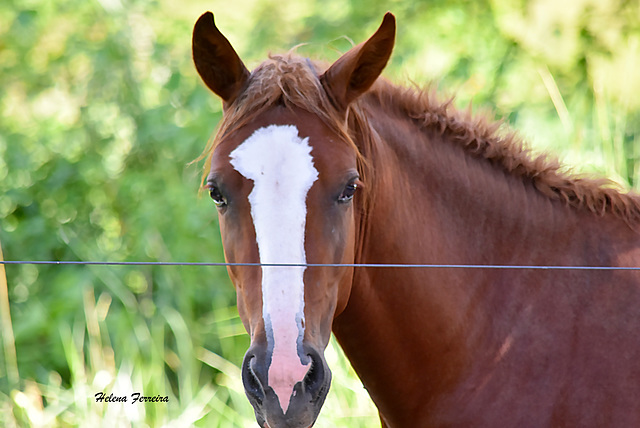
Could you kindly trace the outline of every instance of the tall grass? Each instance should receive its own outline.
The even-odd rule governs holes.
[[[83,290],[83,316],[71,324],[59,324],[60,341],[64,349],[65,360],[70,372],[68,385],[63,384],[61,375],[52,370],[44,383],[25,378],[15,383],[8,395],[0,395],[0,426],[7,427],[185,427],[197,426],[217,428],[251,427],[256,424],[252,409],[244,394],[239,366],[191,339],[188,321],[177,311],[169,309],[148,321],[141,314],[132,316],[129,334],[109,331],[109,318],[113,304],[110,294],[104,292],[96,299],[92,286]],[[322,427],[369,427],[378,425],[375,408],[333,338],[325,354],[334,374],[334,381],[317,426]],[[213,336],[232,339],[245,335],[235,307],[223,307],[215,310],[218,315],[209,327]],[[169,402],[132,403],[132,394],[137,392],[145,396],[166,396]],[[106,396],[127,397],[127,403],[96,401],[96,394],[103,392]],[[111,343],[112,332],[120,336],[116,343]],[[235,342],[245,343],[244,337]]]

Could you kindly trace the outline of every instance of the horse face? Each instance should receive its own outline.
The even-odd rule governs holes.
[[[254,408],[258,422],[263,427],[310,427],[314,422],[328,392],[331,374],[322,354],[329,340],[333,320],[347,305],[353,272],[349,267],[311,267],[306,264],[348,264],[354,262],[356,223],[352,198],[360,183],[357,170],[357,148],[334,132],[347,117],[347,108],[375,82],[390,57],[395,37],[395,19],[388,13],[377,31],[366,41],[347,52],[318,77],[314,70],[312,87],[322,92],[323,109],[330,107],[335,114],[333,127],[329,127],[319,118],[308,112],[318,110],[280,106],[276,99],[270,100],[274,105],[250,119],[219,139],[211,158],[211,169],[207,184],[218,209],[226,260],[232,263],[261,263],[262,266],[231,266],[228,271],[237,291],[239,313],[252,339],[243,363],[242,374],[247,395]],[[228,41],[217,28],[211,13],[205,13],[196,22],[193,35],[193,55],[195,66],[206,85],[222,99],[225,113],[247,102],[242,95],[251,79],[250,74]],[[290,78],[286,91],[300,96],[299,81]],[[281,71],[291,77],[297,71]],[[293,266],[269,266],[269,264],[289,264]]]
[[[236,288],[240,315],[251,337],[251,345],[245,357],[242,369],[244,386],[260,424],[272,427],[312,426],[329,389],[331,374],[322,354],[329,341],[333,317],[345,307],[350,290],[352,267],[305,267],[304,264],[335,264],[354,263],[355,222],[352,198],[359,183],[355,150],[342,141],[310,113],[275,107],[229,137],[222,140],[213,153],[207,185],[218,207],[221,231],[227,261],[233,263],[292,264],[296,266],[230,266],[229,273]]]

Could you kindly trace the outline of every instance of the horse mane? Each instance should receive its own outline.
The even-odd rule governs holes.
[[[517,132],[505,129],[502,121],[497,121],[487,114],[472,115],[471,110],[461,111],[453,107],[453,98],[443,101],[439,100],[433,90],[416,88],[400,88],[382,79],[370,92],[370,98],[383,106],[391,106],[401,115],[408,116],[420,129],[434,131],[449,138],[443,139],[461,146],[473,157],[486,159],[512,176],[531,181],[537,190],[551,199],[564,201],[567,205],[580,209],[586,209],[600,216],[610,213],[624,221],[631,227],[640,223],[640,195],[633,192],[625,192],[618,183],[606,178],[592,177],[588,175],[575,173],[569,170],[555,157],[547,153],[535,155],[522,139]]]
[[[300,108],[316,115],[359,154],[358,160],[365,188],[369,171],[365,154],[358,147],[371,146],[378,136],[368,124],[367,103],[375,103],[397,116],[410,118],[418,128],[426,132],[438,132],[446,140],[459,145],[473,157],[485,159],[513,176],[531,181],[537,190],[552,200],[560,200],[577,209],[586,209],[600,216],[610,213],[624,221],[632,228],[640,223],[640,196],[631,192],[623,192],[619,185],[609,179],[589,177],[567,171],[557,159],[546,154],[534,155],[515,131],[505,130],[502,122],[496,121],[487,114],[471,115],[471,110],[461,111],[453,107],[453,98],[441,101],[432,89],[402,88],[380,78],[368,92],[349,106],[346,121],[343,114],[337,111],[321,85],[316,70],[323,70],[326,65],[310,61],[291,52],[283,55],[272,55],[252,72],[246,87],[234,103],[225,110],[217,133],[201,157],[210,157],[220,140],[275,105]]]

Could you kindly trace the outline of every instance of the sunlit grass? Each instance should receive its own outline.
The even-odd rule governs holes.
[[[92,288],[85,288],[83,306],[84,316],[71,325],[62,323],[58,328],[69,372],[70,385],[64,385],[59,373],[51,371],[46,382],[39,383],[29,379],[21,379],[17,388],[13,388],[8,395],[0,395],[0,425],[4,427],[186,427],[197,426],[219,428],[251,427],[256,425],[252,409],[244,394],[239,367],[228,359],[192,342],[186,321],[180,313],[169,310],[147,323],[141,315],[133,317],[135,339],[125,347],[115,347],[110,343],[107,322],[110,300],[102,296],[96,299]],[[370,427],[379,425],[376,409],[333,338],[325,354],[333,373],[333,384],[316,426],[321,427]],[[213,324],[212,335],[220,334],[224,336],[241,329],[239,317],[224,320],[224,314],[237,313],[235,308],[221,308],[222,322]],[[149,396],[167,397],[168,402],[132,403],[133,393]],[[106,397],[127,397],[127,402],[106,402],[95,398],[101,392]],[[216,374],[207,380],[202,377],[205,366],[215,369]],[[166,332],[176,339],[173,345],[165,343]]]

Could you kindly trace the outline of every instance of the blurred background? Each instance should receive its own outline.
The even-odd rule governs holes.
[[[200,14],[209,10],[250,69],[270,52],[285,51],[301,43],[300,54],[332,61],[376,30],[386,10],[394,12],[398,22],[397,45],[385,75],[399,84],[433,85],[445,97],[455,94],[457,107],[486,110],[520,132],[536,151],[552,151],[576,171],[610,176],[623,187],[640,187],[640,5],[632,0],[479,0],[475,1],[447,0],[241,0],[227,1],[139,0],[3,0],[0,4],[0,243],[6,260],[155,261],[223,262],[215,206],[199,190],[203,161],[190,163],[201,154],[221,115],[221,103],[204,88],[191,64],[191,28]],[[136,267],[12,265],[0,270],[0,426],[151,426],[249,427],[256,423],[241,386],[239,366],[249,342],[237,315],[234,292],[224,268],[141,266]],[[376,410],[334,342],[327,353],[335,378],[317,427],[377,427]],[[168,395],[170,403],[135,405],[95,403],[94,393]]]

